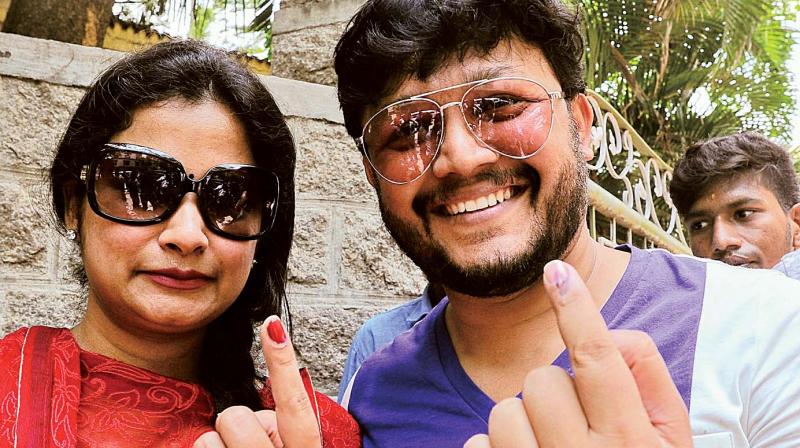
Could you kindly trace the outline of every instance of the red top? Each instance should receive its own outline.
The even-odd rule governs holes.
[[[212,430],[211,421],[215,413],[213,400],[209,393],[199,385],[174,379],[97,354],[81,350],[69,330],[43,327],[22,328],[0,340],[0,415],[0,446],[14,446],[15,436],[18,446],[59,447],[101,447],[128,446],[190,447],[201,434]],[[318,408],[324,447],[360,447],[359,427],[348,413],[325,395],[314,392]],[[274,409],[274,402],[268,385],[261,392],[266,409]]]

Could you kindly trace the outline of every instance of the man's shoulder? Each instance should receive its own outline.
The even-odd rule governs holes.
[[[776,288],[782,291],[797,285],[783,275],[778,275],[776,270],[746,268],[729,265],[720,261],[683,254],[675,254],[662,249],[635,249],[646,256],[634,257],[634,263],[641,265],[636,267],[647,271],[646,281],[659,276],[658,271],[669,269],[675,273],[677,282],[684,283],[690,275],[706,282],[712,281],[725,284],[730,287],[723,289],[734,289],[746,285],[747,287],[742,290],[738,290],[738,295],[747,294],[762,294],[772,289]],[[799,255],[796,262],[800,263]],[[715,290],[711,292],[722,292]]]
[[[369,332],[389,327],[405,327],[410,328],[413,324],[413,322],[406,324],[408,317],[414,315],[420,307],[422,301],[422,297],[418,297],[399,305],[391,308],[372,317],[365,322],[362,327],[363,330]]]
[[[440,313],[434,310],[424,319],[406,331],[402,332],[387,345],[373,353],[362,365],[356,376],[356,381],[362,385],[374,377],[386,378],[384,375],[391,375],[399,381],[401,376],[406,374],[415,375],[420,373],[415,368],[425,368],[424,364],[438,358],[438,346],[436,340],[436,328]],[[398,369],[397,365],[403,365],[404,369]]]
[[[755,269],[733,266],[714,260],[679,254],[673,254],[661,249],[637,250],[638,254],[634,258],[628,270],[639,272],[635,281],[624,282],[620,285],[629,289],[631,295],[639,300],[643,297],[649,305],[687,305],[695,302],[704,316],[714,315],[703,320],[719,320],[726,316],[746,316],[750,313],[759,313],[765,315],[774,315],[778,311],[791,314],[795,309],[800,311],[800,283],[772,269]]]
[[[778,271],[793,279],[800,280],[800,250],[795,250],[785,255],[773,269]]]

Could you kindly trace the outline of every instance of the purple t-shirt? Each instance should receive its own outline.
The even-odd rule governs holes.
[[[472,435],[486,431],[489,414],[495,403],[473,383],[459,363],[444,321],[444,312],[448,302],[445,298],[414,328],[395,339],[392,344],[377,352],[362,365],[354,380],[347,408],[361,425],[365,447],[461,447]],[[643,330],[653,338],[666,362],[675,383],[686,404],[690,405],[695,346],[704,293],[706,264],[690,257],[675,257],[664,251],[646,251],[625,246],[621,250],[631,251],[630,265],[601,312],[609,328]],[[565,351],[553,361],[554,365],[569,369],[568,355]]]

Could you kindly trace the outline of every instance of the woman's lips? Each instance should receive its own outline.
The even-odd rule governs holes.
[[[189,270],[168,269],[166,270],[144,271],[143,274],[155,283],[165,287],[176,289],[185,290],[197,289],[206,285],[211,281],[211,277],[205,275],[196,271]]]

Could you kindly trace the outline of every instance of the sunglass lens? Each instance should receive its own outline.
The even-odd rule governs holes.
[[[430,165],[435,157],[441,135],[442,121],[438,106],[433,102],[425,100],[409,100],[394,104],[382,110],[367,123],[363,138],[368,159],[375,169],[388,180],[396,182],[407,182],[420,176]]]
[[[277,207],[278,191],[277,179],[269,173],[251,167],[242,167],[234,169],[219,169],[209,173],[202,187],[201,206],[205,211],[209,224],[226,234],[243,238],[255,236],[267,231],[272,224]]]
[[[551,101],[546,90],[538,83],[521,79],[499,79],[480,84],[472,88],[467,94],[462,105],[465,117],[474,135],[481,141],[492,148],[511,157],[522,158],[532,155],[544,145],[549,135],[552,121]]]
[[[107,152],[95,166],[93,181],[95,199],[101,212],[112,217],[132,221],[146,221],[158,218],[174,206],[175,201],[179,199],[180,179],[180,172],[173,162],[151,155],[120,150]]]

